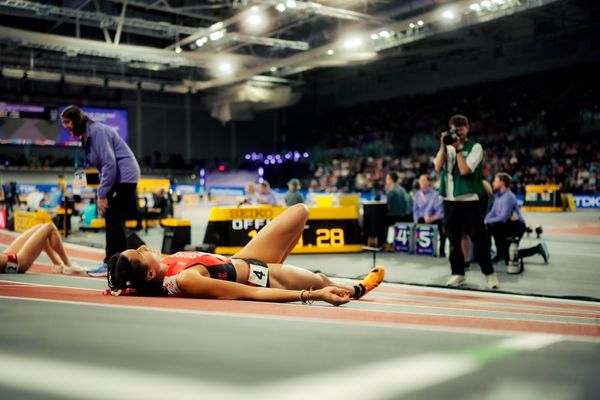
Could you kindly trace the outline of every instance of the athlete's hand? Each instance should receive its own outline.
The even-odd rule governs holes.
[[[319,300],[324,301],[333,305],[336,306],[350,302],[350,291],[336,287],[324,287],[326,288],[316,290],[311,293],[311,299]]]

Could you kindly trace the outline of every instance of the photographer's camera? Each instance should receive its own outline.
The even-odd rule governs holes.
[[[456,130],[452,130],[450,131],[446,131],[442,139],[443,143],[448,146],[452,144],[460,139],[460,137],[457,131]]]

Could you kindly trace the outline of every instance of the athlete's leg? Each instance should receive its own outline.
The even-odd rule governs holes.
[[[57,253],[53,250],[51,245],[49,239],[46,239],[46,242],[44,246],[44,250],[48,256],[51,260],[55,268],[60,267],[62,268],[62,263]]]
[[[270,287],[277,288],[282,288],[291,290],[312,289],[320,289],[329,286],[333,286],[354,292],[353,284],[349,283],[334,281],[322,273],[315,273],[306,269],[286,264],[274,263],[268,263],[269,271]]]
[[[359,282],[353,283],[348,283],[334,280],[321,273],[314,273],[305,269],[289,265],[279,264],[268,264],[269,268],[270,287],[279,288],[283,288],[291,290],[302,290],[300,289],[313,290],[320,289],[325,287],[332,286],[348,291],[350,296],[357,299],[363,296],[376,287],[383,281],[385,272],[383,267],[374,267],[365,278]]]
[[[232,256],[232,258],[254,258],[266,263],[283,263],[291,251],[295,246],[303,232],[305,224],[308,218],[308,208],[302,204],[298,204],[290,207],[270,222],[263,228],[257,234],[244,248]]]
[[[41,228],[45,224],[38,224],[33,226],[23,233],[16,238],[4,252],[7,253],[17,253],[22,248],[25,243],[37,230]]]
[[[71,262],[68,257],[65,250],[57,228],[53,224],[49,224],[51,227],[48,238],[47,242],[50,246],[53,252],[59,256],[63,264],[67,266],[71,266]]]

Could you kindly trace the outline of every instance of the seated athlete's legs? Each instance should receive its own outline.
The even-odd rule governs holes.
[[[51,229],[47,241],[51,251],[54,252],[54,258],[57,253],[64,265],[68,266],[72,265],[68,257],[64,248],[62,240],[59,233],[57,229],[53,224],[48,224],[51,225]],[[50,254],[46,251],[51,259],[55,261]]]
[[[35,232],[41,228],[45,224],[38,224],[33,226],[24,232],[15,239],[4,252],[7,253],[18,253],[26,242]]]
[[[298,204],[290,207],[262,228],[254,238],[241,250],[232,256],[232,258],[254,258],[266,263],[283,263],[289,254],[295,246],[303,233],[305,224],[308,218],[308,208],[303,204]]]
[[[18,261],[19,272],[24,272],[30,267],[40,254],[46,244],[47,240],[51,236],[52,231],[56,229],[52,223],[47,223],[42,225],[30,235],[20,249],[16,252]]]

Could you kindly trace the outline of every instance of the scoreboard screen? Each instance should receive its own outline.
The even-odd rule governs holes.
[[[358,213],[354,207],[340,207],[336,208],[310,208],[309,217],[302,235],[292,253],[321,253],[358,252],[362,251],[362,245],[360,229],[358,223]],[[228,207],[211,208],[204,243],[210,243],[217,246],[216,252],[220,254],[233,254],[242,248],[265,226],[274,218],[286,209],[282,207],[250,207],[246,208]]]

